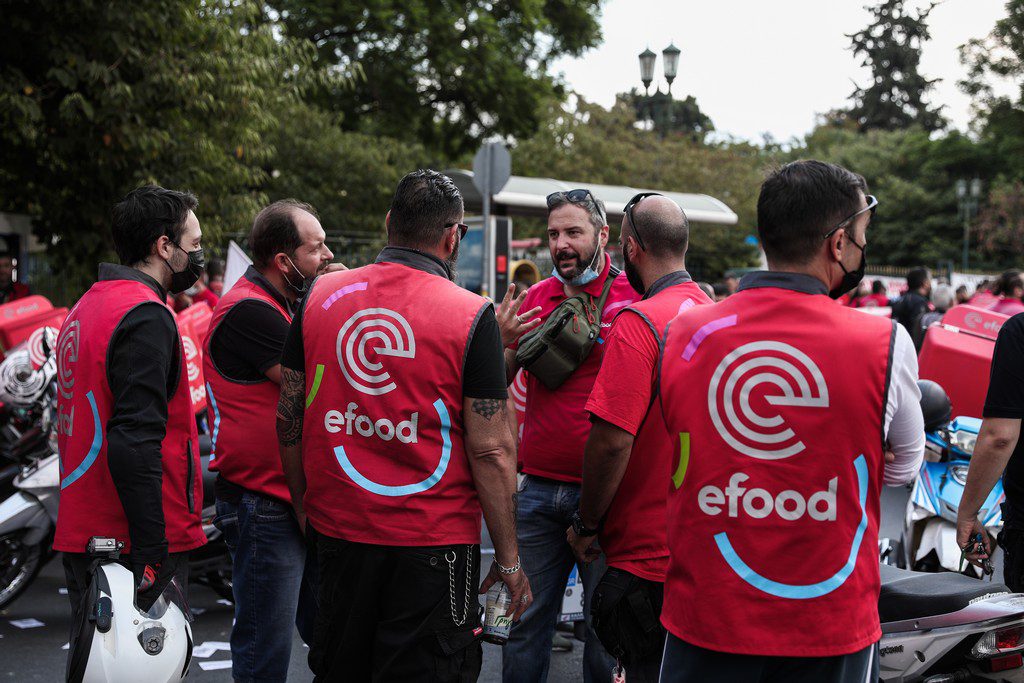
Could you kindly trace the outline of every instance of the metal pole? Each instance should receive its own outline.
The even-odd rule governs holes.
[[[967,212],[965,210],[963,232],[962,264],[962,270],[966,273],[968,269],[969,233],[969,229],[970,223]]]
[[[488,189],[483,194],[483,253],[484,261],[482,273],[482,287],[485,291],[480,294],[495,298],[494,288],[494,265],[493,261],[494,237],[492,233],[490,216],[491,208],[491,197],[490,192],[492,169],[493,148],[488,144],[485,148],[485,176],[483,186]]]

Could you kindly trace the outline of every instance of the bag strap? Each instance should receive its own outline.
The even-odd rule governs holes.
[[[609,296],[611,287],[619,273],[613,266],[610,266],[608,275],[604,283],[602,293],[595,306],[597,314],[597,323],[599,324],[603,314],[604,307]],[[593,298],[588,294],[588,297],[593,304]]]

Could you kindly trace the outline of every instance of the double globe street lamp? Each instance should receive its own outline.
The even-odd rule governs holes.
[[[677,75],[679,59],[681,52],[675,45],[671,44],[662,51],[664,63],[664,75],[668,85],[668,93],[671,94],[671,86]],[[654,72],[657,55],[647,47],[639,56],[641,75],[641,79],[645,88],[645,95],[649,97],[649,86],[654,80]]]

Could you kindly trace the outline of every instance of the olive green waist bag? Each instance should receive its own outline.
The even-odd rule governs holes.
[[[599,336],[601,316],[614,279],[613,271],[608,274],[600,298],[595,305],[591,296],[585,292],[567,299],[559,304],[539,327],[521,338],[516,354],[516,362],[549,389],[554,390],[561,386],[587,358]]]

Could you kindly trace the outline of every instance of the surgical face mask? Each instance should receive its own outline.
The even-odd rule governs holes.
[[[311,282],[311,278],[307,278],[302,272],[294,263],[291,258],[286,255],[289,263],[296,273],[300,275],[300,286],[293,284],[287,274],[283,274],[288,285],[300,295],[304,295],[307,291]]]
[[[187,254],[188,261],[184,269],[180,271],[175,271],[168,261],[164,261],[171,272],[171,280],[169,290],[172,294],[179,294],[191,288],[199,279],[205,267],[205,261],[203,249],[201,248],[191,252],[186,252],[178,244],[174,244],[176,248]]]
[[[852,237],[849,241],[861,251],[861,260],[859,265],[855,270],[847,271],[840,260],[839,264],[844,273],[844,275],[838,286],[829,292],[829,296],[833,299],[837,299],[857,286],[864,277],[866,266],[866,248],[858,245]]]
[[[590,264],[580,273],[570,280],[567,280],[559,273],[557,264],[553,265],[552,276],[564,284],[575,287],[582,287],[597,279],[600,274],[593,268],[601,252],[598,238],[595,242],[595,250]]]

